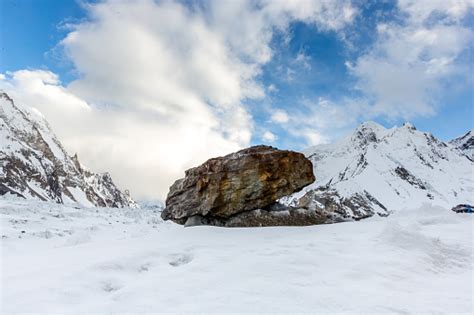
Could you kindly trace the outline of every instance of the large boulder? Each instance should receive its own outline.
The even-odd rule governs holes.
[[[185,224],[188,218],[197,217],[206,219],[221,220],[229,218],[239,213],[264,208],[273,204],[278,199],[300,190],[315,181],[312,164],[303,154],[291,151],[281,150],[267,146],[254,146],[225,156],[210,159],[200,166],[187,170],[184,178],[178,180],[171,186],[166,202],[166,207],[162,214],[162,218],[166,220],[170,219],[179,224]]]

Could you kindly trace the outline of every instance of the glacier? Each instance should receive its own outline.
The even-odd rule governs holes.
[[[302,227],[236,228],[231,229],[205,226],[186,228],[160,220],[157,209],[76,207],[10,197],[0,199],[1,249],[1,313],[261,313],[358,313],[362,314],[401,313],[471,313],[473,305],[473,218],[471,214],[457,214],[445,208],[425,204],[418,208],[397,211],[387,217],[374,216],[363,221]]]

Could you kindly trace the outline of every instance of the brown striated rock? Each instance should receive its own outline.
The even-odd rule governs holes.
[[[255,146],[225,156],[211,159],[199,166],[186,171],[184,178],[178,180],[171,186],[166,202],[166,207],[162,214],[162,218],[166,220],[170,219],[180,224],[184,224],[189,217],[198,216],[206,218],[223,219],[228,218],[238,213],[263,208],[272,204],[278,199],[297,191],[315,181],[312,164],[303,154],[291,151],[281,150],[267,146]]]

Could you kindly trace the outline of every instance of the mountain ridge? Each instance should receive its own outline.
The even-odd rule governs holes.
[[[419,207],[425,202],[450,208],[459,203],[472,203],[474,194],[473,172],[474,164],[471,159],[452,144],[443,142],[429,133],[419,131],[410,123],[388,129],[374,122],[366,122],[359,125],[352,134],[334,143],[315,146],[302,151],[313,163],[316,182],[299,192],[281,200],[284,204],[324,212],[338,220],[353,219],[357,220],[377,214],[382,216],[390,214],[394,210]]]
[[[98,174],[91,171],[81,164],[77,155],[70,157],[48,123],[40,113],[33,109],[29,109],[18,106],[6,93],[0,91],[0,196],[9,193],[27,199],[31,198],[60,203],[78,203],[84,206],[117,207],[138,207],[127,191],[122,192],[115,186],[109,173]]]
[[[473,162],[474,160],[474,131],[470,129],[467,133],[462,136],[461,136],[450,141],[449,142],[449,143],[457,148],[470,158]]]

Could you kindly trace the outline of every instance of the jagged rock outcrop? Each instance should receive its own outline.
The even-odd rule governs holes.
[[[451,140],[449,143],[457,148],[467,156],[473,161],[474,161],[474,132],[471,130],[464,135],[455,139]]]
[[[6,93],[0,92],[0,196],[9,193],[20,197],[54,201],[61,203],[75,202],[87,206],[116,207],[136,207],[136,203],[132,199],[127,191],[123,192],[116,187],[108,173],[98,174],[86,169],[79,161],[77,155],[70,157],[52,131],[49,125],[41,114],[29,111],[16,105]]]
[[[243,212],[264,208],[274,203],[277,199],[295,192],[312,183],[315,179],[311,162],[300,153],[276,149],[268,146],[255,146],[225,156],[211,159],[199,166],[186,171],[184,178],[178,180],[171,186],[166,202],[166,207],[162,214],[162,218],[166,220],[170,219],[183,225],[190,217],[200,217],[202,222],[208,219],[213,222],[219,222]]]
[[[474,213],[474,207],[472,205],[466,204],[460,204],[450,209],[453,211],[457,213]]]

